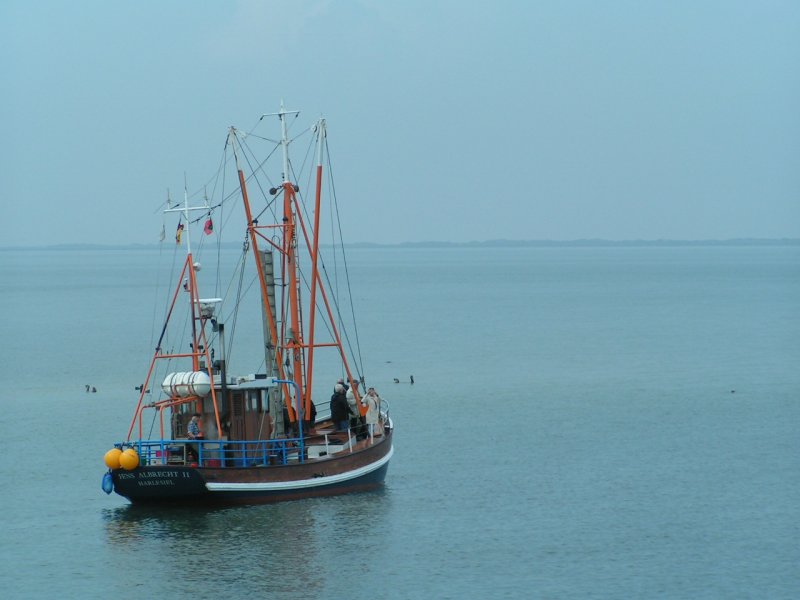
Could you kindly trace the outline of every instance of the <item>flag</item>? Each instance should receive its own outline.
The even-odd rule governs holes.
[[[179,223],[177,229],[175,238],[178,245],[179,243],[180,245],[182,232],[185,226],[181,223]]]
[[[213,233],[213,223],[211,218],[209,217],[205,224],[204,228],[204,232],[207,236]]]

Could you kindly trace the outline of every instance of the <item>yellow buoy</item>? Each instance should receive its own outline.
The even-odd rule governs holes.
[[[121,453],[119,458],[120,466],[126,470],[133,470],[138,466],[139,462],[139,457],[135,450],[130,448]]]
[[[107,452],[104,456],[104,461],[107,466],[111,469],[118,469],[120,466],[120,458],[122,451],[118,448],[113,448]]]

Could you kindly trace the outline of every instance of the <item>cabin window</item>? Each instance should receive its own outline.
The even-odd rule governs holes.
[[[176,438],[185,437],[185,427],[182,419],[179,413],[173,415],[174,429],[174,435]]]
[[[261,399],[261,394],[259,390],[255,390],[250,392],[249,397],[249,406],[251,412],[262,412]]]

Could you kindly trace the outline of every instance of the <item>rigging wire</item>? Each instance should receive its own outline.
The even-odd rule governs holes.
[[[242,249],[242,258],[240,263],[242,267],[239,271],[238,286],[236,293],[236,300],[234,303],[234,308],[231,314],[232,322],[230,333],[229,347],[226,352],[226,361],[231,360],[233,346],[231,344],[232,340],[235,338],[236,328],[238,320],[238,315],[241,304],[240,300],[242,296],[242,290],[245,270],[244,267],[249,248],[249,244],[247,238]]]
[[[148,432],[147,439],[151,439],[152,437],[152,432],[154,428],[156,419],[156,417],[160,411],[160,409],[153,411],[153,418],[150,426],[150,430]]]
[[[163,212],[162,225],[162,233],[165,237],[159,241],[158,259],[156,263],[156,280],[154,288],[154,292],[153,311],[149,344],[149,348],[151,352],[155,352],[154,343],[157,328],[158,308],[161,295],[161,272],[163,268],[164,254],[164,243],[166,236],[165,232],[166,222],[166,216]],[[142,381],[141,399],[146,395],[147,385],[152,385],[152,382]],[[162,393],[158,393],[158,399],[160,399]],[[173,253],[173,264],[174,262],[174,251]],[[169,204],[169,199],[166,203]],[[157,380],[157,377],[152,380]]]
[[[153,304],[153,315],[152,319],[150,340],[149,347],[152,348],[155,337],[157,313],[159,302],[161,289],[160,288],[160,281],[162,264],[164,247],[164,243],[166,236],[166,214],[162,213],[162,238],[159,243],[159,248],[158,259],[156,269],[156,280],[154,292],[155,296]],[[168,196],[167,204],[169,204],[169,191]]]
[[[326,328],[332,340],[334,337],[332,325],[328,320],[323,310],[321,301],[317,306],[318,315],[322,318],[320,320]],[[308,208],[308,203],[306,202],[302,193],[298,193],[299,204],[303,211],[306,223],[311,223],[312,221]],[[314,169],[305,170],[305,165],[308,159],[304,159],[300,172],[307,172],[306,185],[305,189],[312,189],[312,179],[314,175]],[[308,279],[304,271],[300,270],[301,277],[305,286],[306,291],[310,291],[311,284]],[[315,143],[315,139],[312,137],[307,147],[306,158],[312,154]],[[321,255],[317,258],[324,270],[324,261]],[[332,298],[335,303],[339,301],[335,293]],[[300,179],[294,171],[292,173],[296,180]]]
[[[350,301],[351,315],[356,346],[355,350],[350,346],[350,350],[357,357],[357,361],[360,373],[363,373],[363,361],[358,333],[357,321],[355,314],[349,269],[346,258],[344,239],[341,228],[341,221],[338,206],[338,199],[335,188],[333,174],[333,168],[328,144],[326,136],[324,143],[324,148],[330,175],[328,179],[331,195],[333,200],[331,206],[334,211],[336,216],[335,221],[338,226],[338,231],[340,243],[348,295]],[[349,344],[349,336],[346,336]],[[331,219],[333,224],[335,219]]]
[[[357,330],[357,321],[355,315],[352,291],[344,246],[341,224],[333,181],[330,155],[326,139],[325,148],[325,154],[329,171],[328,184],[334,201],[331,205],[332,215],[331,221],[332,227],[334,277],[334,284],[332,284],[324,259],[321,254],[317,257],[323,274],[324,273],[329,289],[333,290],[332,299],[340,325],[339,329],[343,338],[347,343],[350,355],[356,358],[355,368],[358,379],[362,379],[363,369],[363,362]],[[339,301],[338,284],[338,263],[336,249],[337,232],[333,227],[334,222],[338,225],[338,238],[341,242],[342,263],[345,269],[345,278],[350,306],[355,340],[355,349],[348,333],[349,328],[342,326],[344,322]],[[300,172],[308,172],[306,189],[312,189],[313,169],[305,170],[308,158],[312,153],[315,143],[313,135],[307,148]],[[302,193],[298,192],[299,204],[303,211],[306,223],[312,223],[307,204]],[[320,304],[316,307],[329,334],[333,339],[332,328],[323,311]],[[299,269],[306,290],[310,291],[310,285],[304,273]],[[290,163],[295,182],[300,180]]]

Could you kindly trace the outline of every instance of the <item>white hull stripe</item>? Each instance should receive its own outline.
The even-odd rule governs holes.
[[[281,491],[311,488],[341,483],[361,477],[380,468],[390,460],[393,454],[393,445],[387,454],[377,461],[354,470],[339,474],[308,479],[291,481],[248,483],[219,483],[209,482],[205,484],[207,489],[212,492],[221,492],[274,491]]]

